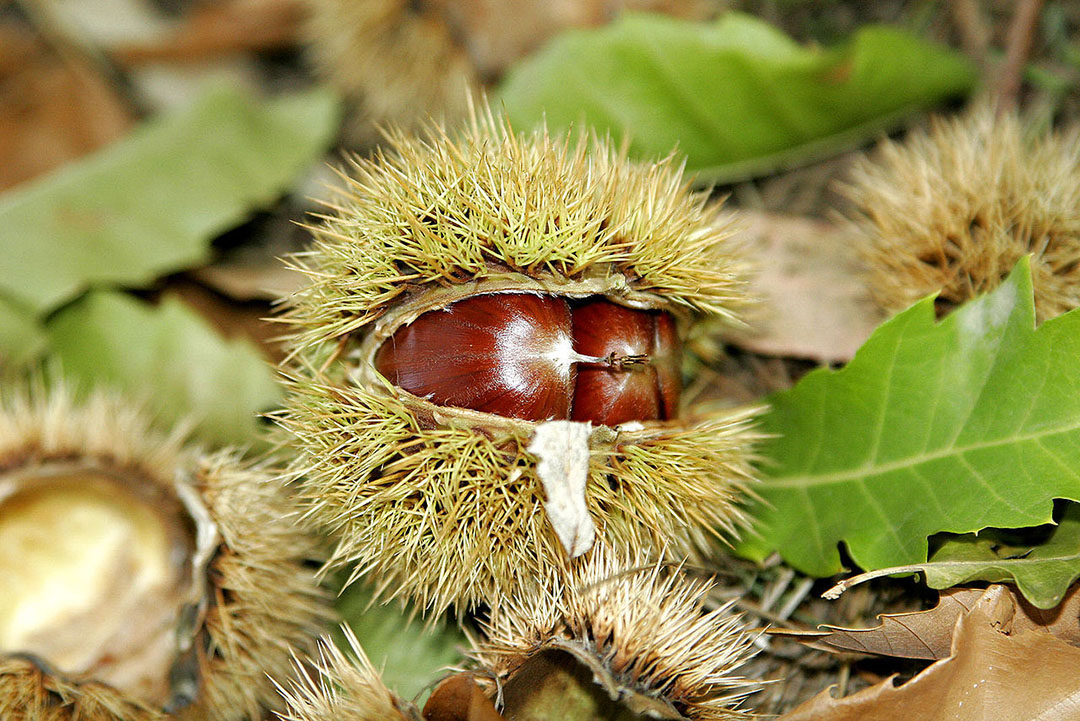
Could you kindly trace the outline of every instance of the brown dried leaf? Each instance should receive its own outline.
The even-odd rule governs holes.
[[[425,721],[504,721],[504,717],[497,711],[492,703],[485,695],[472,674],[462,673],[448,677],[435,688],[424,707],[422,715]]]
[[[940,659],[948,657],[957,620],[981,602],[985,611],[990,614],[995,628],[1014,635],[1030,630],[1041,629],[1074,646],[1080,646],[1080,586],[1072,587],[1058,607],[1047,610],[1034,607],[1010,586],[993,585],[986,589],[958,588],[941,593],[939,602],[934,608],[921,612],[881,615],[881,626],[869,629],[851,629],[823,626],[831,631],[804,639],[843,650],[908,658]]]
[[[759,267],[752,289],[765,301],[757,316],[748,319],[754,333],[737,335],[730,340],[742,348],[766,355],[812,359],[824,363],[848,361],[884,317],[871,301],[849,234],[831,223],[813,218],[745,211],[739,218],[745,229],[738,235]]]
[[[91,64],[70,54],[63,57],[53,52],[21,25],[15,22],[0,23],[0,191],[31,179],[88,153],[123,135],[133,123],[133,117],[117,93]]]
[[[162,62],[193,62],[204,61],[217,57],[255,51],[274,50],[298,45],[300,40],[300,28],[306,14],[306,5],[299,0],[228,0],[227,2],[201,3],[165,37],[147,42],[135,42],[114,47],[109,50],[110,56],[122,65],[137,65]]]
[[[936,662],[906,684],[895,687],[892,678],[850,696],[838,699],[831,697],[829,688],[776,721],[894,721],[898,719],[918,719],[922,721],[986,721],[993,718],[1014,721],[1080,721],[1080,650],[1041,630],[1031,630],[1011,636],[994,629],[993,611],[981,602],[973,610],[958,619],[951,657]]]

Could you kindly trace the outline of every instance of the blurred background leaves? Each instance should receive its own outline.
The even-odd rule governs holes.
[[[550,127],[565,129],[578,124],[626,139],[632,154],[646,159],[665,155],[675,148],[686,157],[687,168],[700,182],[728,183],[802,164],[857,147],[916,112],[970,92],[978,79],[975,65],[963,55],[895,28],[876,26],[861,27],[848,42],[833,49],[801,46],[772,26],[751,16],[730,11],[711,24],[688,22],[656,15],[630,14],[603,28],[567,32],[510,71],[497,97],[517,127],[529,127],[545,119]]]

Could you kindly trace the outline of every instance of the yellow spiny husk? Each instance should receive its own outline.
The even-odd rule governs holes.
[[[419,721],[420,717],[415,707],[399,698],[385,686],[349,628],[345,627],[344,632],[353,658],[348,658],[328,637],[320,640],[317,660],[296,658],[295,680],[278,688],[286,703],[286,709],[278,714],[282,721]]]
[[[243,462],[228,450],[207,456],[184,444],[182,429],[167,436],[153,428],[145,414],[120,397],[100,391],[79,402],[62,386],[49,390],[0,387],[0,479],[14,479],[33,491],[49,477],[39,473],[60,464],[81,469],[87,474],[127,479],[144,498],[175,499],[189,493],[205,518],[190,517],[192,533],[209,538],[203,562],[188,558],[177,561],[205,590],[205,608],[191,609],[202,622],[194,623],[182,612],[174,635],[178,638],[173,671],[181,665],[195,671],[191,688],[172,679],[171,709],[140,699],[85,672],[70,673],[14,649],[0,649],[0,717],[7,721],[144,721],[174,719],[225,721],[256,720],[280,701],[266,675],[271,673],[283,678],[289,669],[289,647],[308,648],[330,614],[327,600],[303,562],[314,555],[314,542],[291,524],[291,503],[266,467]],[[191,638],[186,648],[180,637]]]
[[[296,527],[294,505],[266,467],[240,463],[238,458],[227,451],[203,458],[196,472],[196,485],[205,500],[223,539],[209,570],[214,594],[204,622],[205,646],[197,656],[202,684],[195,702],[175,715],[180,719],[219,721],[260,718],[263,709],[276,707],[280,702],[269,679],[288,676],[290,649],[307,649],[332,615],[325,593],[318,587],[313,570],[304,563],[318,556],[315,541]]]
[[[455,42],[450,28],[434,11],[414,12],[408,0],[310,0],[310,19],[307,25],[310,52],[322,74],[356,103],[358,111],[349,133],[354,142],[364,143],[377,139],[372,126],[390,121],[410,125],[430,116],[456,118],[465,113],[468,93],[478,89],[478,79],[466,53]]]
[[[548,583],[523,591],[493,614],[486,628],[486,638],[474,646],[473,655],[483,670],[489,671],[503,687],[526,662],[548,651],[573,650],[575,656],[589,658],[617,687],[620,699],[636,694],[674,708],[682,717],[696,721],[732,721],[753,716],[739,707],[743,698],[759,689],[760,684],[738,675],[737,668],[752,655],[752,636],[743,629],[740,619],[727,605],[705,613],[702,605],[712,583],[686,578],[680,567],[654,563],[642,552],[625,557],[599,548],[588,559],[572,560],[550,575]]]
[[[387,383],[360,352],[424,310],[481,292],[515,291],[579,297],[597,295],[638,307],[666,310],[683,319],[709,314],[735,323],[746,300],[746,264],[705,196],[690,193],[671,159],[652,164],[631,164],[606,141],[574,143],[550,137],[544,130],[516,136],[504,121],[480,114],[458,140],[436,129],[422,139],[395,134],[391,148],[373,161],[355,160],[350,186],[315,233],[315,245],[293,261],[313,282],[288,300],[283,320],[292,325],[291,354],[283,367],[289,393],[279,419],[296,454],[291,467],[306,506],[306,517],[338,539],[330,565],[374,574],[387,596],[409,596],[431,610],[498,602],[521,586],[534,582],[564,552],[546,519],[535,457],[526,450],[536,423],[432,404]],[[679,420],[597,428],[593,435],[586,501],[600,537],[620,548],[671,549],[681,555],[708,546],[713,535],[733,532],[744,520],[738,504],[749,482],[753,408],[698,418],[690,409]]]
[[[886,141],[879,147],[876,160],[861,163],[846,191],[858,208],[854,221],[863,241],[860,249],[868,265],[867,285],[883,309],[896,312],[933,292],[951,307],[994,289],[1022,256],[1030,253],[1037,315],[1043,321],[1080,305],[1080,132],[1075,128],[1062,132],[1036,132],[1013,113],[997,114],[982,106],[959,118],[934,120],[929,131],[914,131],[901,143]]]
[[[717,9],[714,0],[531,0],[497,0],[490,2],[459,0],[308,0],[307,44],[317,70],[343,93],[356,110],[346,124],[346,137],[352,144],[363,145],[379,141],[375,127],[388,124],[415,129],[432,117],[452,124],[468,116],[468,99],[481,96],[483,85],[499,78],[507,66],[540,47],[548,39],[564,29],[606,23],[626,10],[653,11],[686,18],[706,18]]]

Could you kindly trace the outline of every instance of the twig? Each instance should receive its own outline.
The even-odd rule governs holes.
[[[797,585],[795,589],[787,600],[778,612],[779,617],[786,619],[790,617],[807,596],[815,580],[808,577],[802,579]]]
[[[1006,54],[994,93],[996,104],[999,111],[1009,110],[1017,107],[1023,69],[1029,57],[1043,0],[1018,0],[1012,20],[1010,24],[1006,41]]]
[[[921,565],[902,566],[887,568],[865,573],[843,580],[821,594],[822,598],[830,600],[835,600],[847,590],[855,585],[877,578],[902,573],[912,573],[924,571],[927,564]]]
[[[966,54],[970,56],[985,72],[987,54],[990,42],[991,32],[984,19],[980,6],[979,0],[954,0],[950,5],[953,19],[960,36],[961,44]]]

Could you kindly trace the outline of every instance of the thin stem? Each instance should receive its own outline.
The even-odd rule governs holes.
[[[1008,30],[1005,59],[995,89],[995,101],[999,112],[1014,109],[1017,105],[1023,70],[1029,57],[1043,0],[1018,0],[1014,14]]]

